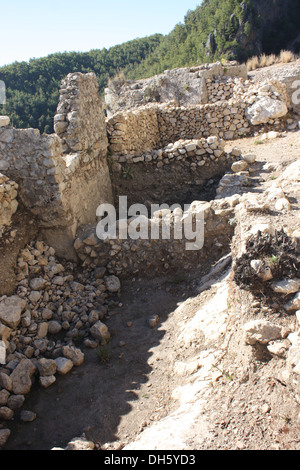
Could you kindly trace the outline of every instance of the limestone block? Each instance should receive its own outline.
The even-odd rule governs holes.
[[[9,327],[13,328],[17,328],[21,318],[21,314],[26,306],[26,300],[22,299],[19,296],[15,295],[4,299],[0,302],[0,319],[3,323]]]
[[[233,163],[231,168],[234,173],[239,173],[246,170],[248,167],[248,163],[246,161],[242,160],[238,161]]]
[[[286,104],[282,101],[276,100],[267,96],[258,99],[255,103],[247,108],[246,112],[246,116],[250,121],[252,125],[256,125],[266,123],[271,119],[279,118],[285,116],[288,112],[288,108]]]

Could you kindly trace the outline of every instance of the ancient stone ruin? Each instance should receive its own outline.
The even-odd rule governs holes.
[[[106,90],[106,118],[95,74],[71,73],[63,80],[52,135],[41,135],[36,129],[14,129],[5,117],[0,122],[0,246],[0,421],[9,422],[15,410],[21,408],[25,397],[30,391],[34,377],[38,377],[40,385],[45,388],[54,383],[56,374],[64,374],[82,363],[84,356],[76,341],[80,336],[85,347],[95,347],[110,336],[104,321],[108,297],[119,292],[122,280],[137,274],[154,278],[159,273],[175,272],[182,267],[187,271],[204,264],[209,266],[227,253],[234,233],[234,226],[231,222],[239,199],[234,194],[226,195],[225,173],[233,169],[228,185],[232,188],[237,177],[238,184],[247,187],[247,176],[242,173],[252,163],[235,148],[225,153],[226,141],[253,134],[262,126],[267,130],[279,130],[285,128],[290,102],[285,85],[275,80],[255,85],[248,77],[245,68],[236,64],[215,65],[169,71],[151,81],[128,82],[117,88]],[[202,214],[204,222],[204,250],[186,251],[186,239],[126,239],[116,238],[103,241],[97,237],[97,207],[105,203],[118,207],[119,196],[128,196],[128,204],[179,204],[171,213],[162,208],[143,218],[147,227],[165,225],[173,232],[175,221]],[[9,429],[0,430],[0,446],[8,437]],[[123,222],[128,228],[135,220],[130,217]]]

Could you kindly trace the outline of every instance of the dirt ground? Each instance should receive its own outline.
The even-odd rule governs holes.
[[[98,448],[119,448],[134,438],[145,426],[166,416],[175,405],[170,398],[171,391],[177,384],[177,378],[168,367],[177,351],[173,349],[172,335],[176,333],[176,324],[178,320],[172,315],[178,304],[192,294],[192,285],[188,282],[180,283],[175,279],[158,279],[146,282],[136,279],[123,284],[122,293],[117,307],[105,321],[113,338],[108,346],[100,351],[84,349],[86,357],[83,365],[75,369],[66,376],[59,378],[55,384],[43,392],[37,385],[26,400],[23,409],[29,409],[37,413],[37,419],[33,422],[25,425],[16,421],[11,428],[13,432],[5,449],[12,450],[26,449],[35,450],[47,450],[56,446],[63,447],[74,437],[80,436],[85,432],[86,437],[96,443]],[[148,321],[158,315],[157,325],[151,327]]]
[[[83,365],[72,370],[67,376],[58,378],[56,383],[46,390],[35,387],[27,398],[23,407],[38,414],[34,422],[24,424],[20,422],[17,415],[10,426],[12,433],[5,450],[47,450],[56,447],[64,448],[71,439],[83,434],[96,444],[96,449],[120,449],[132,442],[153,424],[160,421],[174,411],[178,405],[172,396],[172,391],[187,380],[174,372],[174,362],[191,359],[197,351],[188,348],[183,350],[177,348],[178,325],[181,320],[188,322],[213,293],[209,290],[199,293],[200,278],[198,273],[184,273],[180,278],[158,279],[145,281],[137,278],[123,283],[121,293],[106,321],[112,336],[111,342],[101,350],[84,350],[86,357]],[[246,292],[233,289],[232,296],[235,300],[230,307],[238,311],[232,327],[232,334],[228,352],[222,365],[222,373],[205,396],[201,412],[208,423],[209,437],[201,445],[194,443],[192,435],[189,447],[197,450],[275,450],[300,450],[300,391],[292,387],[281,379],[279,374],[284,360],[270,358],[259,354],[255,355],[246,348],[237,332],[245,317],[251,318],[253,298]],[[274,140],[257,145],[258,136],[227,143],[227,147],[239,147],[243,153],[255,153],[258,162],[273,164],[272,172],[260,172],[260,186],[254,190],[262,190],[290,163],[300,157],[300,132],[289,132]],[[273,313],[261,302],[257,308],[266,309],[266,318]],[[150,327],[149,320],[157,315],[156,325]],[[291,318],[280,317],[279,321],[290,324]],[[177,307],[185,302],[183,311]],[[197,348],[203,347],[200,338]]]

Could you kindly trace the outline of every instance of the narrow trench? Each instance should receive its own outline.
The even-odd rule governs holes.
[[[187,272],[179,266],[178,273],[152,279],[133,278],[122,283],[121,295],[115,297],[115,306],[104,320],[111,333],[111,340],[106,348],[99,351],[91,349],[82,349],[85,355],[85,360],[82,366],[75,368],[65,376],[57,377],[57,382],[47,389],[41,389],[39,385],[35,384],[26,399],[22,409],[34,411],[38,417],[31,423],[22,423],[16,412],[14,420],[10,423],[11,435],[5,450],[49,450],[55,447],[64,448],[71,439],[84,435],[96,444],[96,448],[101,450],[105,444],[111,449],[118,449],[124,442],[129,443],[146,426],[165,417],[172,409],[174,403],[170,398],[172,390],[177,386],[178,377],[169,370],[170,357],[176,355],[176,339],[177,321],[173,317],[179,303],[196,296],[202,276],[208,273],[211,265],[201,266],[197,265],[193,272]],[[203,187],[201,194],[196,185],[180,197],[186,205],[194,200],[212,200],[219,180],[213,180]],[[155,327],[150,327],[149,320],[154,317],[158,319]],[[211,263],[218,261],[215,254],[211,254]]]

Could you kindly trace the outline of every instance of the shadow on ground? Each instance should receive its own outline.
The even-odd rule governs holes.
[[[14,421],[10,423],[11,436],[4,450],[49,450],[55,447],[65,447],[70,440],[83,434],[100,448],[106,443],[118,442],[124,436],[129,440],[139,432],[151,415],[159,419],[163,416],[158,410],[164,407],[163,413],[168,411],[169,389],[172,379],[159,363],[160,358],[165,365],[166,358],[152,357],[155,349],[161,342],[166,332],[163,324],[171,313],[177,308],[178,303],[192,296],[192,283],[189,275],[184,272],[183,276],[174,276],[168,279],[127,281],[123,286],[121,297],[118,301],[122,303],[122,307],[117,307],[105,321],[112,335],[108,348],[99,355],[96,350],[87,349],[83,350],[86,356],[83,366],[75,368],[66,376],[58,377],[56,383],[47,389],[41,389],[37,383],[27,398],[22,409],[33,411],[38,415],[34,422],[22,423],[16,413]],[[156,327],[150,327],[148,319],[156,315],[160,316]],[[154,367],[158,370],[155,377],[156,383],[150,384]],[[200,280],[196,274],[197,286]],[[105,361],[107,354],[109,359]]]

